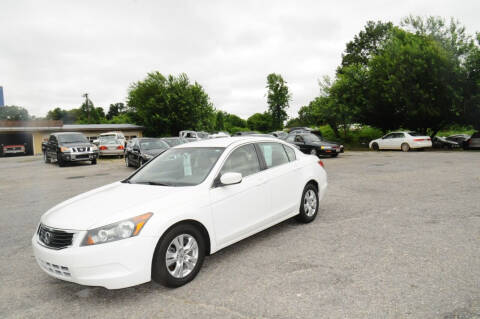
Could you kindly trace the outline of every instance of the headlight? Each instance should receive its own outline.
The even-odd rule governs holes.
[[[105,243],[133,237],[138,235],[146,223],[153,214],[151,213],[147,213],[142,215],[141,215],[115,223],[94,229],[88,231],[83,241],[82,242],[81,246],[87,246]]]
[[[91,151],[97,151],[98,149],[99,148],[95,145],[92,145],[91,147]]]
[[[65,147],[61,147],[60,150],[62,153],[66,153],[71,152],[71,148]]]

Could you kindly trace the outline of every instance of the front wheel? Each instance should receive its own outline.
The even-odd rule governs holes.
[[[317,152],[315,148],[312,148],[310,152],[311,155],[317,155]]]
[[[50,158],[48,156],[46,151],[43,153],[44,157],[44,162],[46,163],[50,163]]]
[[[97,159],[96,158],[92,160],[91,159],[91,164],[94,165],[98,164],[97,163]]]
[[[162,237],[157,245],[154,255],[152,265],[152,280],[169,287],[178,287],[183,285],[194,279],[202,266],[205,255],[205,240],[199,230],[195,227],[189,224],[177,225],[171,229]]]
[[[318,191],[316,187],[311,183],[310,183],[305,186],[302,196],[300,208],[300,213],[296,217],[297,220],[304,223],[309,223],[315,219],[318,212]]]
[[[62,159],[60,154],[57,154],[57,160],[59,167],[64,167],[65,165],[65,161]]]
[[[131,166],[131,162],[130,164],[128,153],[125,157],[125,163],[126,167],[130,167]]]

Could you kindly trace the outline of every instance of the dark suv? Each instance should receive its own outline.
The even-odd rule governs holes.
[[[81,133],[75,132],[63,132],[61,133],[54,133],[50,135],[49,140],[42,145],[45,163],[49,163],[53,160],[57,162],[59,166],[63,167],[67,162],[82,161],[90,161],[94,166],[97,162],[98,154],[98,148],[94,144],[90,143],[86,137]]]

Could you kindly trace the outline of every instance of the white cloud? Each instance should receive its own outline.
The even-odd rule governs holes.
[[[147,72],[157,70],[164,74],[187,73],[191,79],[203,85],[216,107],[245,117],[266,110],[265,83],[267,73],[274,72],[282,74],[289,84],[293,98],[289,114],[294,116],[301,105],[305,105],[318,94],[317,80],[325,74],[333,74],[339,62],[346,42],[361,30],[368,20],[389,20],[395,23],[408,14],[454,16],[466,25],[469,33],[480,31],[480,21],[476,18],[480,8],[479,1],[339,1],[328,3],[317,1],[178,1],[169,3],[160,1],[93,1],[76,1],[54,0],[35,1],[3,0],[0,11],[0,85],[4,86],[6,103],[28,107],[31,114],[42,116],[50,109],[57,106],[67,108],[78,107],[82,101],[81,93],[88,92],[97,106],[107,107],[111,103],[125,100],[129,84],[145,77]]]

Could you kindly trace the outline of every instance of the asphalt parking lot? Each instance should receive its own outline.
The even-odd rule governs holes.
[[[206,258],[203,268],[194,282],[177,289],[170,289],[151,283],[121,290],[108,290],[97,287],[86,287],[51,278],[36,265],[31,248],[30,240],[41,215],[52,206],[74,195],[122,178],[133,172],[119,159],[102,160],[95,166],[79,164],[63,168],[44,163],[40,157],[0,158],[0,317],[5,318],[133,318],[454,318],[480,318],[480,152],[440,152],[348,152],[335,159],[324,160],[329,179],[329,187],[318,217],[312,224],[304,225],[289,220]]]

